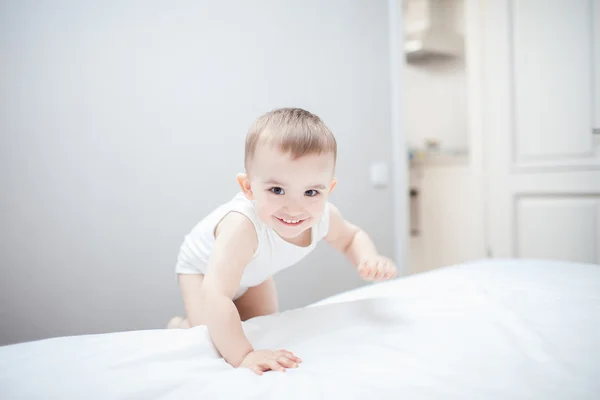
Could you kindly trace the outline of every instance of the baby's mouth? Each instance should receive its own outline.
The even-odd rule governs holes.
[[[276,217],[281,223],[287,226],[297,226],[301,224],[306,220],[304,219],[285,219],[277,217]]]

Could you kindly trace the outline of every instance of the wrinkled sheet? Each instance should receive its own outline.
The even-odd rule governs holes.
[[[255,375],[248,370],[232,368],[218,356],[204,327],[182,330],[151,330],[58,338],[0,347],[0,399],[410,399],[600,399],[600,266],[540,261],[498,260],[459,265],[350,291],[306,307],[248,321],[243,326],[256,348],[288,348],[304,360],[298,369]]]

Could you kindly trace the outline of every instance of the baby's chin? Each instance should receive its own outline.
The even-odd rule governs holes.
[[[279,236],[285,239],[293,239],[297,238],[306,232],[310,230],[312,226],[309,226],[308,228],[300,230],[296,232],[290,232],[285,229],[281,229],[273,228],[277,233]]]

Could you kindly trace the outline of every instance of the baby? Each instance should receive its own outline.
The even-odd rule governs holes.
[[[337,208],[328,202],[328,197],[336,185],[334,174],[337,150],[336,139],[319,117],[299,108],[287,108],[272,111],[260,117],[249,130],[246,140],[245,155],[245,173],[236,177],[242,191],[230,201],[214,210],[194,227],[181,246],[176,269],[187,319],[176,317],[169,322],[169,328],[187,328],[199,325],[206,325],[213,343],[225,360],[234,367],[247,367],[259,375],[268,370],[284,371],[288,368],[295,368],[302,360],[287,350],[255,350],[244,334],[241,321],[277,312],[277,296],[272,275],[296,263],[312,251],[322,238],[345,255],[357,268],[358,274],[365,280],[378,281],[395,277],[397,272],[394,262],[380,255],[366,233],[343,219]]]

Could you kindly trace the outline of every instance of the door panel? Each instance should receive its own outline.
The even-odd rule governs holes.
[[[521,197],[517,199],[516,214],[516,224],[517,230],[515,255],[519,257],[532,258],[548,258],[593,263],[600,263],[597,250],[600,248],[598,227],[600,223],[599,216],[600,196],[553,196],[541,196]]]
[[[593,124],[592,110],[593,92],[591,66],[592,54],[590,50],[592,46],[592,0],[565,1],[521,0],[512,2],[512,11],[509,17],[512,28],[512,37],[514,97],[514,125],[513,133],[516,163],[524,161],[538,161],[548,166],[557,161],[575,161],[573,159],[597,159],[598,155],[592,134]]]

